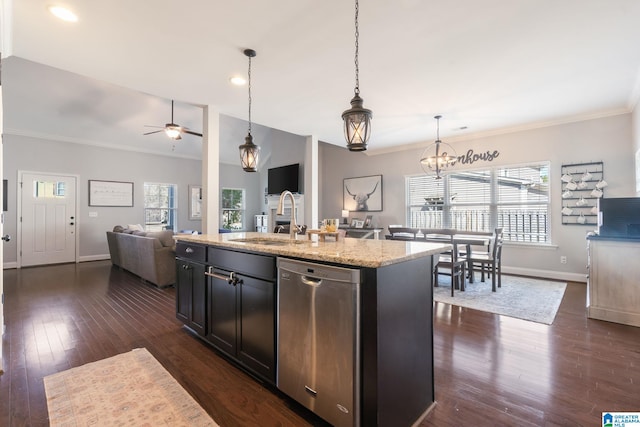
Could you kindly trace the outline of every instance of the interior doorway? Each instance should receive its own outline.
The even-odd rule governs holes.
[[[21,220],[18,227],[19,237],[19,248],[18,260],[19,266],[29,266],[73,262],[77,262],[77,176],[27,172],[20,171],[19,175],[20,189],[20,202],[18,216]]]

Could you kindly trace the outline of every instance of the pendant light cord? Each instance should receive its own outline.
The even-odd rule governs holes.
[[[358,27],[359,27],[358,23],[359,7],[358,0],[356,0],[355,3],[355,61],[354,59],[355,65],[355,87],[354,91],[355,95],[359,95],[360,92],[359,87],[359,31]]]
[[[252,102],[251,91],[251,56],[249,56],[248,77],[248,133],[251,134],[251,127],[252,123],[251,114],[251,106]]]

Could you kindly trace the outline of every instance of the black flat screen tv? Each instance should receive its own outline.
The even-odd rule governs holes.
[[[605,237],[619,237],[640,239],[640,197],[630,197],[628,198],[604,198],[598,200],[599,213],[598,230],[599,235]]]
[[[292,164],[289,165],[268,169],[268,174],[267,191],[269,195],[279,194],[286,190],[288,190],[293,193],[299,193],[299,164]]]

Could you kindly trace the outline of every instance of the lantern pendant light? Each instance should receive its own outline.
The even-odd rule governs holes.
[[[437,180],[442,179],[443,171],[449,167],[454,165],[457,160],[457,156],[453,148],[448,144],[441,142],[439,135],[439,121],[442,116],[438,115],[434,117],[437,121],[437,136],[436,141],[425,149],[421,157],[420,162],[422,169],[428,174],[435,174],[435,179]]]
[[[245,143],[240,145],[239,148],[241,163],[243,170],[247,172],[257,172],[260,148],[260,147],[253,143],[253,138],[251,134],[251,104],[252,100],[251,95],[251,58],[256,56],[256,52],[251,49],[245,49],[244,54],[249,58],[248,75],[248,134],[245,138]]]
[[[358,0],[355,0],[355,7],[355,83],[354,96],[351,101],[351,108],[343,112],[342,117],[344,124],[344,132],[347,143],[347,148],[351,151],[362,151],[366,150],[370,135],[372,111],[363,107],[363,101],[360,96],[359,83],[359,40],[358,21],[359,7]]]

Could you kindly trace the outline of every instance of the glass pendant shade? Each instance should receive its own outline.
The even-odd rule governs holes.
[[[253,139],[251,134],[248,134],[245,139],[245,143],[239,146],[241,165],[244,171],[249,172],[256,172],[258,164],[259,158],[260,147],[253,143]]]
[[[370,109],[363,108],[363,101],[357,93],[351,101],[351,108],[343,112],[342,116],[344,123],[344,133],[347,143],[347,148],[351,151],[362,151],[366,150],[367,143],[369,139],[371,130],[371,121],[372,113]]]

